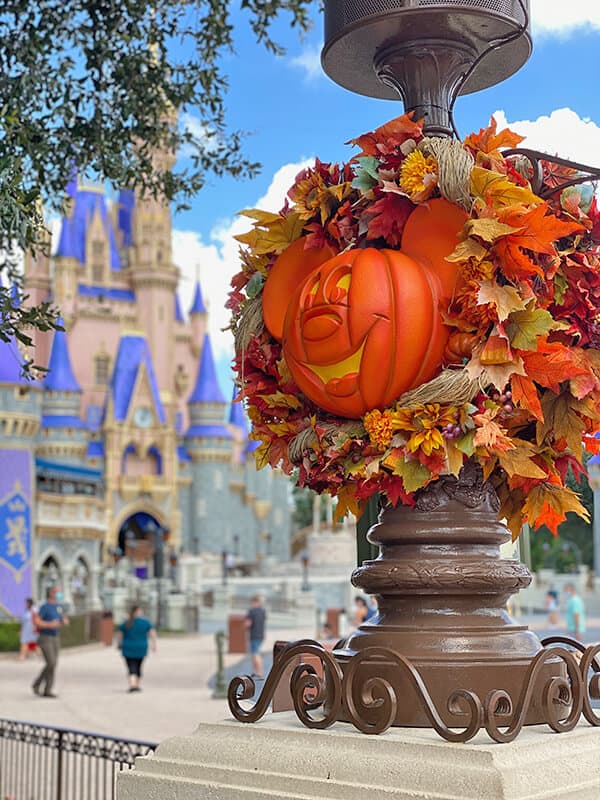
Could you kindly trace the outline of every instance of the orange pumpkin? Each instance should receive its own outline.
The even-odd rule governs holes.
[[[263,317],[267,328],[274,338],[281,340],[283,333],[283,325],[288,304],[293,293],[309,274],[317,267],[335,255],[336,251],[327,244],[322,248],[312,248],[306,249],[306,237],[302,237],[296,240],[279,255],[272,267],[264,287],[262,299],[263,307]]]
[[[473,334],[459,331],[450,335],[444,354],[444,362],[448,364],[461,364],[463,360],[471,357],[474,346],[478,341],[478,337]]]
[[[444,200],[434,200],[412,213],[404,230],[401,251],[371,248],[350,250],[322,262],[308,274],[291,295],[283,326],[283,350],[290,372],[301,390],[318,406],[339,416],[359,419],[367,410],[388,406],[404,392],[432,378],[440,369],[449,332],[443,322],[439,307],[447,307],[456,287],[457,267],[444,259],[456,247],[457,235],[467,219],[466,213]],[[269,331],[277,336],[280,311],[286,301],[282,286],[290,291],[292,277],[282,278],[284,270],[298,282],[307,263],[298,240],[280,256],[267,280],[263,295],[263,309]],[[323,251],[315,251],[315,259],[324,255]],[[289,259],[282,260],[294,246]],[[269,285],[278,265],[273,284]]]

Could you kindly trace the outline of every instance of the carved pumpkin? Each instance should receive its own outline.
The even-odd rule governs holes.
[[[439,281],[430,269],[398,251],[368,248],[348,251],[333,258],[314,271],[294,295],[285,319],[283,343],[285,358],[292,375],[301,390],[320,407],[341,416],[358,418],[368,410],[389,405],[404,392],[433,377],[440,367],[448,335],[438,308],[442,293]]]
[[[264,287],[262,299],[263,309],[263,317],[267,328],[274,338],[282,340],[284,320],[290,299],[295,291],[308,275],[317,267],[335,255],[336,251],[327,244],[322,248],[313,248],[305,249],[306,237],[302,237],[296,240],[279,255],[272,267]]]
[[[350,250],[321,262],[292,293],[290,287],[300,279],[307,262],[302,240],[298,240],[279,257],[266,283],[263,298],[263,312],[270,332],[277,336],[280,310],[289,302],[283,325],[283,348],[288,367],[299,388],[318,406],[339,416],[359,419],[367,410],[388,406],[404,392],[432,378],[440,369],[449,331],[443,324],[440,308],[448,305],[456,286],[457,266],[444,260],[456,246],[458,233],[467,221],[466,213],[444,200],[434,200],[414,211],[404,229],[401,251],[371,248]],[[314,258],[321,258],[325,251],[314,251]]]

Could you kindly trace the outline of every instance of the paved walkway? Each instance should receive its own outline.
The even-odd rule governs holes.
[[[56,688],[59,698],[55,700],[39,698],[33,695],[31,685],[43,662],[37,659],[19,663],[13,655],[3,655],[0,659],[0,717],[52,724],[100,733],[159,742],[171,736],[191,734],[200,722],[212,722],[231,717],[225,700],[212,698],[216,665],[215,641],[212,634],[183,636],[164,636],[159,639],[158,653],[150,655],[145,664],[144,691],[138,694],[127,694],[125,668],[118,649],[96,645],[61,651]],[[273,641],[277,639],[295,639],[313,636],[313,632],[308,625],[305,629],[271,631],[264,647],[265,671],[269,668]],[[228,681],[234,674],[246,674],[251,671],[249,658],[238,655],[227,655],[225,662]],[[564,632],[564,628],[549,631],[544,614],[526,620],[540,637]],[[587,641],[600,641],[600,619],[588,620]]]
[[[157,654],[150,654],[144,665],[145,673],[142,693],[127,694],[125,666],[118,650],[97,645],[62,650],[60,657],[55,688],[59,699],[39,698],[32,693],[31,685],[43,663],[42,659],[30,659],[20,664],[12,654],[0,658],[0,717],[57,725],[93,732],[159,742],[171,736],[191,734],[200,722],[212,722],[231,717],[225,700],[211,698],[216,666],[216,652],[214,635],[167,636],[159,637]],[[264,645],[265,667],[270,665],[269,654],[276,639],[296,639],[312,635],[312,629],[272,630]],[[226,655],[225,663],[228,675],[250,672],[250,660],[242,655]]]

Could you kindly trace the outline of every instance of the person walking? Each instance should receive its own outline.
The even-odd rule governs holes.
[[[20,642],[20,651],[19,660],[23,661],[28,657],[29,653],[35,653],[37,649],[37,639],[38,635],[34,623],[34,616],[36,612],[35,606],[32,598],[27,598],[25,602],[25,610],[21,617]]]
[[[252,604],[246,615],[245,624],[248,634],[253,671],[252,676],[259,679],[263,679],[263,664],[260,649],[265,636],[266,616],[266,610],[262,607],[259,595],[255,595],[251,601]]]
[[[586,631],[585,612],[585,607],[583,601],[577,593],[576,586],[572,583],[568,583],[563,587],[568,599],[566,604],[565,613],[568,631],[570,636],[579,641],[583,641],[583,635]]]
[[[151,622],[143,616],[143,609],[139,606],[133,606],[130,611],[128,619],[117,630],[118,644],[127,665],[129,686],[128,692],[141,692],[142,665],[149,648],[149,639],[152,652],[156,652],[157,646],[156,632]]]
[[[60,648],[60,638],[59,631],[61,626],[70,624],[68,618],[62,611],[62,607],[58,604],[64,599],[59,586],[53,586],[47,590],[47,600],[33,616],[33,621],[39,632],[38,642],[45,661],[44,667],[32,685],[32,689],[36,695],[48,698],[57,698],[52,690],[54,683]]]

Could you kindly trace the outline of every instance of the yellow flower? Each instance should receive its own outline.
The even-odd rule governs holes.
[[[401,168],[400,181],[400,186],[410,197],[413,202],[421,202],[428,198],[432,193],[437,185],[437,162],[433,156],[424,156],[420,150],[414,150],[404,161]]]
[[[383,452],[389,447],[394,433],[393,424],[393,416],[391,412],[386,410],[382,412],[376,409],[366,413],[363,418],[364,425],[370,438],[371,444]]]
[[[394,429],[413,432],[406,445],[408,452],[414,452],[421,449],[426,456],[430,456],[434,450],[442,448],[445,442],[442,430],[445,426],[455,423],[458,410],[455,406],[443,407],[436,403],[431,403],[418,406],[412,409],[400,408],[392,415]]]

